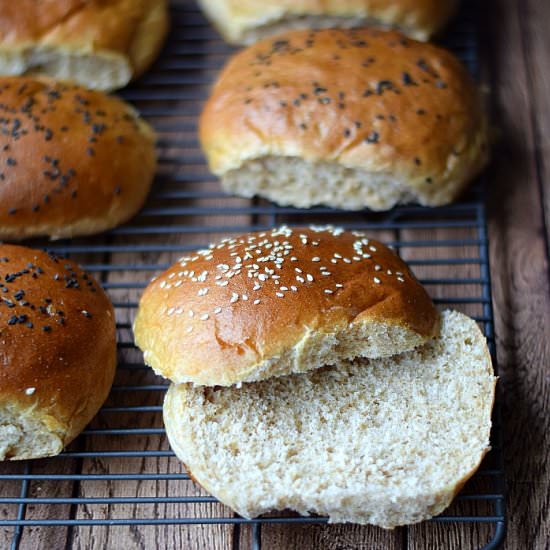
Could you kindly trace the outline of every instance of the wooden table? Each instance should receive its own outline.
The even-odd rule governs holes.
[[[550,3],[546,0],[492,0],[484,15],[483,60],[483,79],[491,92],[494,120],[498,133],[490,175],[489,226],[491,268],[496,328],[496,339],[505,428],[505,458],[508,489],[508,534],[505,547],[511,550],[550,549],[550,416],[549,397],[550,375],[550,283],[549,274],[550,232]],[[263,547],[270,550],[365,549],[471,549],[480,547],[489,535],[485,528],[460,525],[422,524],[406,530],[385,531],[376,528],[352,526],[265,526],[262,531]],[[48,529],[25,528],[20,548],[43,549],[132,549],[167,548],[196,550],[249,549],[251,535],[249,527],[86,527],[72,529],[62,526]],[[122,504],[115,507],[79,507],[76,515],[79,519],[178,515],[178,506],[156,504],[138,509]],[[123,460],[108,462],[91,458],[65,459],[56,473],[126,473],[130,467]],[[123,494],[146,496],[168,495],[181,490],[159,482],[142,483],[126,482]],[[76,496],[72,483],[45,481],[33,487],[33,496]],[[162,458],[139,459],[139,471],[173,472],[180,468],[174,459]],[[69,517],[71,505],[28,507],[31,517]],[[109,497],[119,494],[120,485],[108,483],[100,489],[80,488],[79,496]],[[167,449],[162,437],[143,435],[141,448],[161,451]],[[150,374],[143,371],[120,372],[118,383],[145,381]],[[157,426],[158,417],[152,413],[140,416],[139,425],[145,428]],[[116,291],[117,300],[135,301],[140,292],[123,289]],[[110,276],[108,283],[127,282],[133,275],[120,272]],[[158,404],[158,394],[139,397],[139,405]],[[0,548],[7,548],[12,532],[0,529]],[[103,450],[120,448],[120,442],[113,438],[100,444]],[[169,261],[174,258],[157,256],[140,258],[145,263]],[[49,464],[45,461],[34,466],[33,473],[48,472]],[[194,513],[206,516],[216,512],[198,505]],[[1,472],[18,471],[18,466],[4,465]],[[188,483],[187,494],[197,494],[197,488]],[[0,491],[14,491],[13,486],[3,484]],[[9,512],[0,506],[0,517]],[[117,260],[122,263],[129,258],[122,255]],[[93,451],[94,447],[86,445],[84,451]],[[101,418],[94,426],[102,427]]]

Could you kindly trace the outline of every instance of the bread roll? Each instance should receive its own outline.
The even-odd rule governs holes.
[[[18,460],[56,455],[82,431],[104,402],[112,385],[116,364],[116,332],[113,308],[107,296],[96,282],[72,262],[43,252],[17,246],[0,245],[0,387],[0,460]]]
[[[189,385],[171,386],[164,402],[164,421],[172,448],[199,484],[242,516],[250,518],[272,510],[292,509],[304,515],[315,513],[329,516],[329,522],[370,523],[386,528],[418,522],[441,513],[477,468],[488,449],[495,382],[486,343],[475,322],[457,312],[445,312],[442,317],[441,335],[420,348],[391,358],[367,360],[361,359],[340,368],[331,368],[244,385],[240,388],[193,388]]]
[[[42,74],[65,80],[73,80],[91,89],[112,90],[122,87],[149,67],[159,52],[168,28],[168,12],[166,0],[39,0],[0,0],[0,74],[9,75]]]
[[[438,331],[438,315],[430,298],[402,260],[385,246],[360,234],[332,228],[282,228],[225,239],[207,249],[181,259],[148,286],[141,299],[134,327],[135,342],[144,352],[144,360],[159,374],[178,384],[188,382],[200,385],[224,386],[311,370],[352,357],[382,357],[412,349],[432,337]]]
[[[452,54],[436,46],[413,41],[396,32],[373,30],[325,30],[321,31],[294,31],[261,42],[237,54],[226,66],[214,87],[200,119],[200,138],[211,169],[219,177],[228,192],[247,197],[258,195],[284,205],[303,207],[322,204],[338,208],[385,210],[397,204],[415,201],[428,206],[438,206],[452,202],[487,163],[487,125],[477,88],[464,67]]]
[[[151,185],[156,165],[153,131],[130,106],[119,99],[80,87],[47,79],[36,80],[28,77],[0,77],[0,239],[16,240],[41,235],[57,238],[96,233],[113,227],[127,220],[137,212],[144,202]]]
[[[231,43],[249,45],[259,40],[291,29],[341,27],[356,27],[374,24],[380,26],[398,28],[410,36],[419,40],[426,40],[444,26],[458,5],[458,0],[254,0],[198,0],[201,6],[226,40]]]

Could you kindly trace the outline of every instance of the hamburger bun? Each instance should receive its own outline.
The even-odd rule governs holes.
[[[17,460],[43,457],[56,455],[82,431],[105,401],[112,385],[116,366],[116,333],[114,313],[110,300],[95,280],[70,261],[39,251],[12,245],[0,245],[0,382],[0,460]]]
[[[465,68],[452,54],[438,47],[408,39],[398,32],[359,29],[348,30],[295,31],[262,41],[236,54],[225,67],[213,88],[200,120],[200,140],[211,170],[221,178],[223,187],[230,193],[246,197],[261,196],[280,204],[307,207],[319,204],[351,210],[363,209],[386,210],[397,204],[415,202],[428,206],[438,206],[452,202],[487,163],[487,123],[478,89]]]
[[[139,117],[133,108],[121,100],[96,91],[90,91],[72,84],[26,77],[0,77],[0,233],[0,239],[15,240],[44,235],[57,238],[91,234],[107,230],[128,220],[140,209],[150,189],[156,166],[153,129]]]

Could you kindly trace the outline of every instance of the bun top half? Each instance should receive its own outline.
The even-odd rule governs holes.
[[[419,346],[438,331],[438,315],[430,298],[402,260],[387,247],[360,234],[332,228],[282,228],[228,238],[193,255],[182,258],[150,284],[142,297],[134,326],[136,343],[144,352],[145,361],[157,372],[176,383],[191,382],[198,385],[223,386],[314,369],[355,356],[386,356]]]

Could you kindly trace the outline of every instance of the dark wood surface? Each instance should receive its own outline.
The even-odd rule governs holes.
[[[549,274],[550,168],[550,34],[547,23],[550,19],[550,2],[543,0],[501,0],[493,2],[494,8],[487,16],[492,31],[487,37],[485,52],[494,108],[494,121],[499,131],[490,180],[492,184],[489,214],[493,291],[496,323],[497,353],[500,369],[504,421],[506,425],[505,452],[508,493],[507,501],[509,525],[506,549],[550,549],[550,295]]]
[[[505,431],[505,460],[508,494],[507,500],[508,532],[504,548],[512,550],[550,549],[550,272],[549,267],[550,213],[550,0],[492,0],[485,11],[483,26],[483,80],[489,91],[495,130],[494,160],[490,169],[489,230],[496,340]],[[262,528],[263,548],[271,550],[365,549],[402,550],[447,549],[466,550],[478,548],[490,537],[490,530],[480,526],[425,524],[391,532],[368,527],[346,526],[271,526]],[[27,549],[140,549],[159,548],[221,550],[250,549],[251,531],[250,527],[134,527],[25,528],[20,547]],[[32,496],[87,497],[182,495],[201,494],[193,483],[123,482],[97,484],[44,482],[32,485]],[[110,460],[86,458],[54,462],[56,473],[180,472],[178,462],[165,458]],[[138,506],[125,504],[115,507],[78,507],[75,518],[199,515],[205,517],[228,513],[219,506],[174,504]],[[28,508],[27,518],[61,518],[69,516],[68,505],[44,505]],[[119,372],[118,382],[159,383],[147,370]],[[143,394],[118,398],[117,404],[147,405],[160,403],[158,394]],[[119,439],[87,438],[84,450],[122,448]],[[139,437],[139,449],[167,450],[165,439],[155,435]],[[433,255],[469,256],[472,250],[466,248],[432,251]],[[158,415],[143,414],[138,423],[145,428],[158,426]],[[2,495],[17,496],[20,485],[10,482],[0,485]],[[139,291],[122,289],[116,293],[117,300],[136,300]],[[172,256],[150,255],[140,258],[148,263],[174,261]],[[106,281],[112,283],[127,281],[133,276],[115,271]],[[12,530],[0,530],[0,549],[8,548]],[[442,266],[428,270],[431,278],[453,276]],[[460,238],[472,235],[438,230],[436,238]],[[53,471],[49,461],[34,465],[34,473]],[[123,418],[116,427],[136,426],[135,419]],[[0,507],[0,514],[13,516],[14,506]],[[2,473],[21,471],[17,465],[2,466]],[[466,266],[460,276],[476,276],[474,268]],[[108,419],[100,417],[93,423],[96,428],[108,424]],[[429,237],[417,232],[401,238],[420,239]],[[449,295],[449,290],[434,286],[429,291]],[[251,220],[232,218],[231,223],[245,225]],[[151,237],[150,242],[166,242],[166,236]],[[412,260],[419,251],[408,250],[404,256]],[[122,257],[113,259],[121,264],[136,258]],[[218,224],[228,223],[227,218],[219,217]],[[456,288],[457,297],[468,290]],[[395,235],[377,235],[391,240]],[[217,222],[210,217],[205,223]]]

